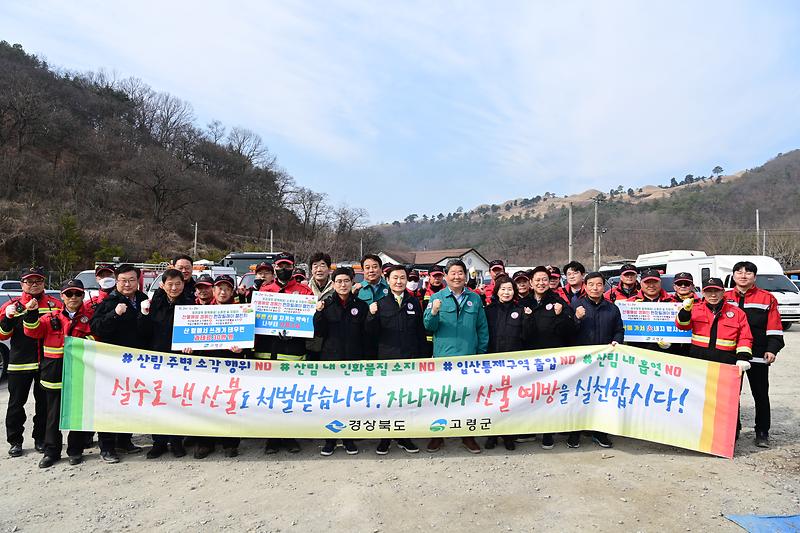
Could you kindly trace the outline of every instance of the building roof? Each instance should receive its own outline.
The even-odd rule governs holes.
[[[485,260],[482,255],[473,248],[455,248],[453,249],[431,250],[403,252],[389,251],[382,252],[394,259],[405,263],[417,265],[434,265],[447,258],[461,257],[472,251]]]

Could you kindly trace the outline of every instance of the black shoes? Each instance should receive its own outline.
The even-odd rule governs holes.
[[[567,440],[567,446],[570,448],[580,448],[580,432],[571,432]]]
[[[44,453],[45,449],[43,441],[35,441],[35,451],[39,453]]]
[[[767,432],[756,432],[755,443],[756,446],[762,448],[769,448],[770,446],[769,441],[769,437]]]
[[[40,468],[48,468],[54,465],[59,459],[59,458],[52,457],[47,455],[44,455],[38,464],[39,469]]]
[[[541,448],[545,450],[549,450],[553,449],[554,445],[554,440],[552,434],[543,434],[542,438],[541,447]]]
[[[280,444],[279,439],[270,438],[266,441],[264,453],[267,455],[275,454],[278,453]]]
[[[391,443],[391,439],[381,439],[376,449],[376,454],[381,455],[388,455]]]
[[[121,446],[117,446],[116,449],[130,455],[131,454],[137,454],[142,452],[143,448],[139,446],[134,445],[131,441],[122,444]]]
[[[208,446],[204,446],[198,445],[195,450],[193,457],[196,459],[203,459],[209,456],[214,450],[214,448]]]
[[[146,457],[148,459],[156,459],[162,456],[167,450],[167,446],[164,444],[154,444],[151,449],[147,452]]]
[[[359,450],[354,441],[349,439],[342,439],[342,443],[345,450],[348,455],[355,455],[359,453]]]
[[[75,466],[81,464],[83,461],[83,457],[82,455],[80,456],[70,456],[69,459],[69,463],[71,466]]]
[[[178,458],[184,457],[187,453],[183,444],[181,439],[181,441],[172,444],[171,449],[173,457]]]
[[[120,458],[116,453],[108,451],[101,451],[100,456],[102,461],[106,463],[113,464],[120,462]],[[149,451],[148,454],[149,456]]]
[[[283,439],[283,444],[285,445],[288,452],[293,454],[301,452],[301,447],[296,439],[291,438],[289,439]]]
[[[593,442],[604,448],[609,448],[613,447],[613,444],[606,433],[594,433],[592,439]]]
[[[14,444],[12,445],[11,445],[8,452],[9,456],[14,457],[19,457],[23,455],[23,450],[21,444]]]
[[[494,436],[489,436],[491,437],[488,437],[486,442],[484,446],[485,449],[490,450],[495,448],[497,444],[498,440],[498,437]]]
[[[418,453],[419,449],[413,441],[409,439],[398,439],[397,442],[398,447],[402,449],[408,453]]]
[[[321,456],[330,456],[334,453],[336,446],[336,440],[330,439],[326,440],[324,445],[320,452]]]
[[[239,454],[238,448],[225,448],[223,451],[225,457],[229,458],[233,458],[238,456]]]
[[[516,449],[515,438],[510,436],[504,436],[503,438],[504,446],[507,451],[513,451]]]

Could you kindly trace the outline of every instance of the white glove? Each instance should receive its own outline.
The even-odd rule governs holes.
[[[666,350],[666,349],[670,348],[671,344],[671,343],[661,340],[662,341],[658,341],[657,345],[658,343],[659,348]]]
[[[694,299],[692,298],[688,298],[683,301],[683,308],[687,311],[691,311],[693,307],[694,303]]]
[[[150,300],[144,300],[140,305],[140,307],[142,315],[148,315],[150,311],[150,308],[151,304]]]
[[[12,304],[6,307],[5,312],[6,317],[10,319],[16,316],[16,306]]]
[[[751,364],[749,361],[741,360],[737,360],[735,364],[739,368],[740,372],[740,374],[743,373],[751,368]]]

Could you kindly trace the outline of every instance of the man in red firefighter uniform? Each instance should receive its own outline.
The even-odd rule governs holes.
[[[695,291],[695,287],[692,274],[688,272],[680,272],[675,275],[673,281],[673,285],[675,292],[674,299],[678,302],[683,302],[688,299],[692,300],[693,304],[697,304],[702,300]],[[672,343],[667,350],[670,353],[688,357],[691,347],[691,343]]]
[[[44,455],[39,464],[39,468],[48,468],[61,459],[62,443],[62,435],[59,428],[62,384],[62,374],[65,340],[67,336],[92,339],[90,321],[93,310],[83,302],[85,292],[81,280],[72,279],[63,285],[61,291],[64,308],[40,316],[37,300],[31,299],[26,305],[26,312],[23,323],[25,336],[42,341],[43,349],[43,357],[40,364],[40,383],[45,392],[47,403],[46,425],[44,444]],[[76,465],[82,462],[85,433],[71,430],[68,436],[67,453],[71,465]]]
[[[497,276],[505,272],[504,262],[498,258],[489,262],[489,272],[491,280],[483,289],[484,300],[486,305],[490,304],[492,301],[494,289],[495,281],[494,281]]]
[[[10,446],[8,453],[12,457],[23,456],[23,441],[24,425],[26,420],[25,405],[32,387],[35,403],[35,414],[33,420],[33,435],[36,451],[44,452],[44,444],[46,420],[46,397],[39,383],[39,363],[41,352],[40,342],[24,335],[23,320],[28,302],[35,299],[40,313],[45,314],[62,307],[61,301],[45,294],[45,273],[43,268],[35,267],[23,271],[21,278],[23,294],[19,297],[13,298],[0,307],[0,340],[10,340],[10,352],[7,373],[9,398],[5,422],[8,442]]]
[[[691,347],[689,351],[690,357],[727,364],[737,364],[743,373],[751,367],[749,361],[752,357],[752,336],[745,313],[735,306],[725,301],[722,281],[718,278],[708,278],[703,285],[703,300],[695,306],[693,299],[685,299],[676,317],[676,324],[679,329],[692,331]]]
[[[423,312],[429,304],[432,296],[446,287],[444,280],[444,270],[442,266],[438,265],[434,265],[428,272],[428,283],[423,298],[422,306]],[[433,333],[427,330],[426,335],[427,350],[425,354],[426,356],[430,356],[433,352]]]
[[[618,300],[624,301],[629,299],[635,295],[641,288],[637,278],[639,272],[636,266],[630,264],[626,264],[621,267],[620,278],[618,284],[605,292],[604,297],[611,302],[614,303]]]
[[[753,338],[752,367],[746,372],[755,405],[755,444],[759,447],[769,447],[770,412],[768,372],[769,367],[776,359],[777,354],[784,346],[783,332],[777,300],[771,293],[755,286],[757,270],[756,265],[749,261],[742,261],[734,265],[732,274],[735,287],[725,292],[725,298],[729,303],[738,307],[745,313]]]
[[[307,351],[305,338],[287,336],[284,332],[278,335],[257,335],[254,350],[254,356],[258,359],[269,359],[283,361],[302,361],[306,360]],[[312,289],[308,286],[297,281],[294,277],[294,256],[289,253],[281,252],[274,261],[275,281],[268,285],[262,285],[259,290],[263,292],[309,295],[313,295]],[[274,439],[267,439],[265,447],[265,454],[276,454],[282,444],[290,453],[298,453],[301,449],[296,439]]]
[[[560,267],[549,265],[545,267],[549,273],[549,279],[550,289],[560,298],[569,305],[570,301],[562,285],[562,277]]]
[[[640,302],[649,303],[665,302],[672,303],[677,301],[663,289],[660,274],[658,270],[650,269],[642,272],[641,289],[627,300],[631,302]],[[658,341],[660,342],[642,343],[631,342],[631,345],[641,348],[665,352],[671,347],[671,343]]]

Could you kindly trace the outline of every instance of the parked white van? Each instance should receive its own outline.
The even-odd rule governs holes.
[[[712,256],[688,258],[672,260],[667,263],[666,274],[674,274],[681,272],[688,272],[692,274],[696,285],[700,286],[702,280],[712,277],[717,277],[723,280],[725,287],[733,287],[732,270],[734,265],[740,261],[749,261],[757,265],[756,286],[772,293],[778,301],[778,309],[781,315],[784,329],[788,329],[792,323],[800,322],[800,290],[786,277],[780,264],[773,258],[767,256],[747,255],[718,255]]]

